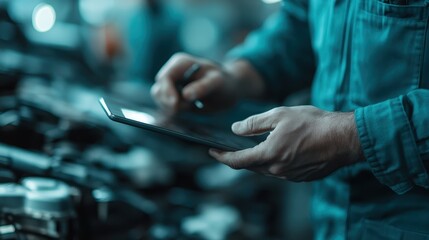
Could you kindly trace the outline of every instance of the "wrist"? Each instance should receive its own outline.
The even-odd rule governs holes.
[[[364,155],[360,145],[359,137],[355,121],[354,112],[349,112],[345,113],[332,113],[333,115],[330,120],[331,120],[331,131],[333,134],[333,142],[337,147],[337,155],[340,161],[344,161],[344,165],[348,165],[365,160]]]
[[[347,115],[345,121],[346,126],[345,126],[347,131],[346,142],[349,142],[350,144],[351,160],[354,162],[352,163],[362,161],[365,159],[363,152],[361,148],[359,136],[355,120],[355,116],[354,112],[350,112],[352,113],[347,113]]]

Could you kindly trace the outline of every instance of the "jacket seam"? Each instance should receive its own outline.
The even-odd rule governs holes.
[[[419,67],[420,71],[419,72],[419,80],[418,87],[422,89],[424,81],[423,77],[429,77],[425,75],[424,69],[425,63],[429,64],[429,57],[427,53],[426,52],[428,47],[429,21],[429,15],[428,13],[429,1],[426,1],[426,5],[425,14],[427,15],[426,20],[424,33],[423,40],[422,48],[420,52],[420,56]]]

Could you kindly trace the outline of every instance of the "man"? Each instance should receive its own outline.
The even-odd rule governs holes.
[[[195,100],[200,99],[209,107],[214,109],[227,106],[240,98],[257,98],[268,97],[280,99],[312,81],[312,104],[316,107],[304,106],[291,108],[281,107],[234,124],[231,129],[238,135],[250,135],[271,132],[266,140],[254,148],[236,152],[221,152],[217,150],[209,150],[213,157],[235,169],[244,168],[293,181],[315,181],[314,212],[316,239],[429,239],[429,180],[427,172],[429,155],[429,0],[286,0],[280,13],[267,21],[263,28],[250,36],[244,44],[233,51],[224,65],[220,66],[206,60],[182,54],[176,55],[162,68],[152,89],[153,96],[161,107],[173,112],[181,110]],[[175,91],[174,84],[193,63],[199,63],[203,67],[195,76],[193,82],[185,87],[180,94]]]

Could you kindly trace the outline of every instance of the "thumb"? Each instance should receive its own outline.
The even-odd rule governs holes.
[[[277,125],[277,121],[275,117],[271,111],[269,111],[264,113],[252,116],[242,121],[237,122],[232,125],[232,130],[235,134],[240,135],[246,136],[259,135],[265,133],[274,129]]]

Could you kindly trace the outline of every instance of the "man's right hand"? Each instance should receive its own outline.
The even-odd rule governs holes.
[[[234,103],[235,99],[233,92],[235,91],[234,86],[234,81],[228,72],[220,66],[207,60],[201,59],[182,53],[178,53],[173,56],[162,68],[157,75],[156,81],[151,90],[151,93],[157,104],[163,109],[169,112],[174,113],[180,110],[189,108],[194,100],[201,100],[204,104],[204,110],[214,110],[227,107]],[[194,64],[198,64],[202,67],[190,78],[191,82],[184,87],[182,92],[178,92],[175,86],[177,82],[182,80],[186,71]]]

